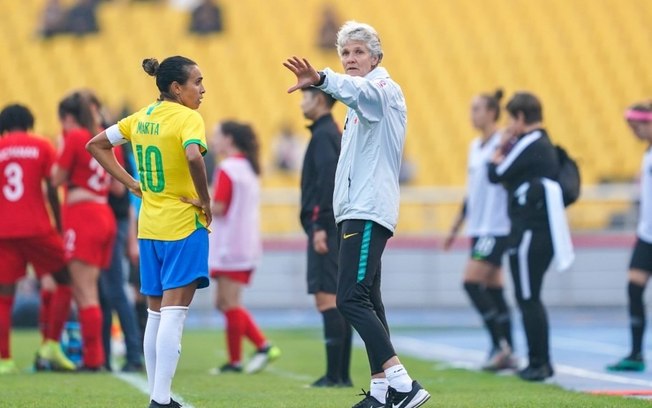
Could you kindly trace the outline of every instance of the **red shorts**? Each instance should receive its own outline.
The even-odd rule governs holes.
[[[116,234],[116,222],[112,211],[108,204],[88,202],[83,202],[63,206],[62,214],[64,233],[64,245],[66,260],[69,261],[75,259],[102,268],[108,268],[111,262],[113,245]]]
[[[210,274],[211,278],[226,277],[235,281],[245,284],[249,284],[253,271],[254,270],[234,271],[228,271],[211,269]]]
[[[54,229],[48,234],[39,236],[22,238],[0,239],[0,284],[13,284],[25,276],[27,264],[31,264],[39,277],[43,275],[53,273],[60,270],[65,266],[66,262],[64,255],[63,241],[58,233]]]

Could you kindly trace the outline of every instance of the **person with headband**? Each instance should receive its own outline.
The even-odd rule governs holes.
[[[471,253],[465,269],[463,286],[475,308],[482,318],[491,340],[491,348],[488,359],[482,368],[488,371],[517,368],[517,362],[512,353],[513,349],[510,312],[503,293],[502,258],[507,246],[507,239],[510,229],[510,223],[507,211],[507,194],[503,186],[490,183],[487,173],[487,166],[494,152],[500,145],[502,136],[497,126],[501,111],[500,100],[503,94],[501,89],[492,94],[480,94],[473,99],[471,106],[471,120],[474,128],[480,131],[481,135],[472,141],[468,157],[468,166],[467,195],[461,210],[444,244],[444,249],[448,251],[465,219],[467,235],[471,238]]]
[[[397,356],[391,341],[381,294],[381,258],[387,242],[393,235],[398,219],[400,198],[399,173],[407,122],[407,108],[401,88],[380,65],[383,55],[380,39],[375,29],[367,24],[350,21],[342,26],[337,35],[337,48],[345,74],[339,74],[328,68],[317,72],[305,58],[291,57],[282,64],[296,76],[297,83],[288,89],[289,93],[311,86],[319,88],[348,107],[341,144],[341,151],[336,169],[333,208],[339,236],[339,259],[336,301],[338,310],[362,337],[367,351],[371,374],[371,389],[355,407],[363,408],[389,406],[408,408],[421,407],[431,396],[417,381],[413,381]]]
[[[196,62],[182,56],[172,56],[160,62],[154,58],[143,59],[142,67],[147,74],[156,78],[156,84],[160,94],[158,100],[127,117],[98,134],[86,145],[87,149],[107,171],[143,200],[138,221],[141,285],[141,292],[148,297],[148,316],[143,346],[150,397],[150,408],[165,407],[175,408],[182,406],[171,398],[171,385],[177,366],[181,350],[181,339],[185,320],[196,289],[208,287],[208,228],[212,219],[211,204],[203,155],[207,152],[207,146],[204,121],[198,111],[205,91],[202,74]],[[114,147],[130,141],[135,153],[140,182],[134,179],[116,160],[113,152]]]
[[[641,166],[639,219],[637,229],[637,238],[630,261],[628,276],[628,293],[631,339],[631,349],[630,354],[613,364],[607,366],[608,371],[630,371],[639,372],[645,370],[645,362],[643,356],[643,339],[646,323],[646,316],[643,296],[645,288],[652,272],[652,148],[652,101],[633,105],[625,113],[625,118],[633,134],[648,145]]]

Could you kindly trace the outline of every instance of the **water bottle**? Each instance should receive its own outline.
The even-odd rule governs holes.
[[[63,334],[62,332],[61,345],[62,349],[68,358],[79,367],[82,363],[82,342],[79,322],[70,321],[65,324]]]

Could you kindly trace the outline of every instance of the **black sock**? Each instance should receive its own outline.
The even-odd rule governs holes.
[[[646,322],[645,311],[643,299],[643,294],[645,287],[629,282],[628,286],[629,308],[632,343],[632,351],[630,357],[635,358],[642,358],[642,346],[643,338]]]
[[[512,350],[514,349],[512,339],[511,317],[510,310],[507,304],[504,296],[502,287],[487,287],[486,290],[493,302],[497,310],[498,314],[496,319],[501,328],[502,334]]]
[[[493,348],[495,349],[499,348],[501,338],[503,338],[502,331],[497,321],[498,312],[491,298],[485,289],[478,283],[465,282],[464,287],[474,306],[481,316],[490,335]]]
[[[353,330],[351,325],[343,319],[345,329],[343,337],[343,348],[341,358],[341,367],[340,378],[342,382],[346,382],[351,381],[350,376],[350,367],[352,348],[352,338]]]
[[[144,333],[147,322],[148,317],[147,304],[145,300],[139,301],[138,299],[135,303],[135,306],[137,322],[140,332],[141,340],[141,344],[143,344]]]
[[[340,381],[342,357],[344,346],[344,338],[346,322],[336,307],[322,311],[324,330],[324,337],[326,352],[327,367],[326,374],[328,378],[336,382]]]

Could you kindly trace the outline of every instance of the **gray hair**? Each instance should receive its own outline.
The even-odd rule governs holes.
[[[364,43],[372,56],[378,56],[379,62],[382,60],[383,54],[380,39],[375,29],[371,26],[365,23],[361,23],[351,20],[343,24],[337,34],[337,50],[340,57],[344,46],[350,41],[360,41]]]

